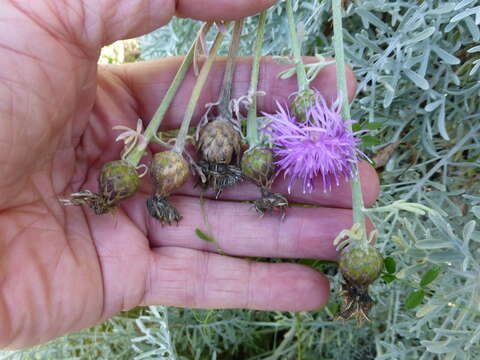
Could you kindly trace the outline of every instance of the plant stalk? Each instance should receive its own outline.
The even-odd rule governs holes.
[[[286,0],[286,9],[288,20],[289,30],[291,41],[291,47],[292,47],[297,76],[298,88],[299,94],[309,89],[306,72],[301,55],[301,50],[296,29],[296,26],[293,13],[292,0]]]
[[[169,107],[189,68],[193,61],[197,39],[193,43],[179,68],[162,101],[145,131],[143,135],[145,137],[147,145],[149,143],[157,132]],[[127,155],[126,160],[136,167],[145,153],[145,149],[137,146]],[[205,31],[207,33],[211,25],[207,23]]]
[[[332,0],[334,37],[334,45],[336,64],[336,68],[337,88],[339,89],[342,99],[342,106],[341,111],[344,121],[350,121],[351,119],[346,77],[343,37],[342,16],[342,0]],[[359,224],[363,234],[361,244],[357,244],[363,246],[368,245],[368,241],[364,214],[363,212],[364,206],[362,194],[360,178],[357,163],[353,165],[353,177],[351,181],[352,195],[353,219],[353,224]],[[352,126],[350,123],[348,126],[350,130],[352,130]]]
[[[186,109],[184,116],[174,147],[172,150],[182,155],[184,149],[186,138],[188,134],[189,126],[195,109],[202,90],[217,54],[224,38],[224,36],[220,30],[217,34],[209,54],[199,73]]]
[[[247,121],[247,140],[250,149],[251,149],[258,145],[259,140],[257,122],[257,98],[256,94],[258,85],[259,72],[262,48],[265,29],[266,17],[266,11],[263,11],[260,15],[257,29],[257,33],[254,54],[252,65],[249,95],[252,97],[250,106],[248,110]]]
[[[218,101],[218,112],[219,116],[227,118],[231,116],[231,113],[229,109],[229,105],[231,98],[232,85],[233,81],[233,76],[235,68],[236,57],[239,47],[241,34],[243,26],[243,19],[239,19],[241,20],[236,21],[234,27],[228,55],[225,70],[221,92]]]

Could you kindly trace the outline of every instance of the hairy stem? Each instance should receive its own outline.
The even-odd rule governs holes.
[[[296,26],[293,14],[292,0],[286,0],[286,8],[288,20],[289,30],[291,41],[291,45],[293,52],[294,60],[296,68],[297,79],[298,85],[298,89],[300,93],[308,89],[308,84],[305,67],[301,55],[301,51],[297,33]]]
[[[341,0],[332,0],[334,37],[334,44],[336,64],[336,69],[337,87],[341,93],[342,101],[342,115],[345,121],[350,121],[351,119],[346,77],[345,66],[342,20],[342,7]],[[353,224],[359,224],[363,234],[361,243],[362,246],[366,246],[368,243],[365,220],[363,211],[364,205],[358,168],[357,164],[353,164],[354,175],[351,182],[352,192],[353,220]],[[349,124],[350,131],[353,125]]]
[[[145,131],[144,135],[147,145],[152,139],[157,132],[168,109],[190,66],[193,60],[195,51],[196,43],[197,40],[195,40],[189,50],[175,76],[161,103]],[[130,152],[126,158],[126,160],[135,166],[137,166],[145,152],[145,148],[137,146]],[[206,23],[204,31],[207,33],[211,25]]]
[[[216,55],[225,36],[219,31],[217,34],[208,57],[202,67],[195,84],[185,112],[183,120],[173,149],[171,150],[179,153],[183,153],[186,139],[190,123],[196,106],[202,90],[214,61],[215,61]]]
[[[232,85],[233,81],[233,76],[235,68],[236,57],[239,47],[241,34],[243,26],[243,19],[239,19],[241,20],[236,21],[234,27],[225,69],[224,77],[221,91],[218,102],[218,110],[219,116],[227,118],[231,116],[229,105],[231,98]]]
[[[252,96],[251,104],[248,110],[247,123],[247,140],[250,149],[258,145],[259,140],[258,138],[257,115],[257,98],[256,94],[257,90],[262,47],[265,29],[266,17],[266,11],[263,11],[260,15],[259,19],[253,60],[252,65],[249,95]]]

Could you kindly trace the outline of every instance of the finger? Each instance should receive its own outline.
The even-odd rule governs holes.
[[[277,0],[242,0],[230,1],[226,0],[222,1],[214,0],[205,0],[201,1],[189,0],[177,0],[176,16],[186,17],[204,21],[213,20],[235,20],[255,14],[273,5]]]
[[[146,213],[146,196],[142,195],[125,203],[124,209],[135,224],[145,232],[152,247],[165,246],[173,246],[210,251],[217,251],[216,246],[229,255],[242,256],[289,258],[315,258],[332,261],[338,260],[338,254],[332,241],[343,230],[352,228],[352,211],[347,209],[292,207],[288,209],[284,221],[281,213],[266,214],[262,219],[253,209],[251,204],[208,200],[204,200],[203,206],[198,198],[179,196],[170,197],[169,201],[174,205],[183,217],[178,226],[162,226],[160,222]],[[197,229],[208,235],[213,241],[202,240],[196,233]],[[369,229],[373,228],[369,222]]]
[[[334,185],[330,191],[324,191],[322,181],[320,177],[315,178],[315,187],[313,193],[303,193],[301,182],[297,182],[292,188],[290,193],[288,193],[288,179],[285,179],[281,173],[273,184],[272,191],[285,195],[291,203],[297,203],[319,205],[340,208],[352,208],[352,203],[351,182],[349,178],[343,178],[340,182],[338,186]],[[376,171],[371,165],[364,161],[359,163],[359,172],[361,181],[363,198],[365,206],[369,207],[375,202],[379,193],[379,180]],[[235,186],[225,188],[220,197],[221,200],[234,200],[238,201],[249,200],[255,200],[259,198],[259,188],[248,181],[245,181]],[[177,190],[176,194],[195,196],[199,195],[200,189],[194,185],[200,180],[190,177],[187,183]],[[211,199],[216,199],[216,192],[210,189],[202,195]]]
[[[168,88],[182,60],[180,57],[176,57],[140,63],[108,67],[126,84],[136,101],[136,107],[139,117],[147,121],[151,119]],[[278,64],[270,57],[263,57],[261,63],[258,90],[265,92],[267,96],[258,96],[258,112],[275,112],[277,108],[276,102],[290,103],[289,95],[298,90],[296,78],[279,79],[279,73],[291,67],[292,65]],[[166,129],[179,128],[196,79],[192,69],[190,69],[169,108],[164,120],[162,128]],[[215,102],[218,98],[223,79],[225,59],[221,58],[214,64],[198,101],[193,118],[193,125],[199,119],[205,110],[205,104]],[[337,93],[336,80],[336,69],[335,64],[322,69],[310,85],[316,89],[329,101],[336,98]],[[238,60],[235,71],[232,98],[236,98],[248,94],[252,58],[244,57]],[[346,66],[349,99],[352,99],[355,92],[356,83],[355,76],[350,67]],[[312,57],[305,57],[305,63],[318,61]]]
[[[72,6],[69,10],[74,14],[82,14],[82,23],[88,31],[89,39],[100,40],[101,46],[117,40],[136,37],[152,31],[168,23],[174,15],[201,20],[234,20],[255,14],[271,6],[276,0],[239,0],[235,1],[227,0],[133,0],[113,1],[83,0],[84,5],[77,9]]]
[[[324,305],[328,299],[329,291],[329,283],[325,276],[308,267],[296,264],[277,264],[253,262],[195,250],[170,247],[153,249],[146,285],[143,305],[161,305],[201,308],[246,308],[262,310],[278,310],[293,311],[312,310]]]

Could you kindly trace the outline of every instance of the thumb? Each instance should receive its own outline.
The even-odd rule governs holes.
[[[121,1],[115,0],[110,1],[84,0],[87,16],[84,22],[86,29],[92,26],[97,32],[96,38],[100,40],[100,46],[119,40],[139,36],[152,31],[168,23],[173,16],[186,17],[204,21],[213,20],[234,20],[257,13],[272,5],[277,0],[153,0],[125,0]]]

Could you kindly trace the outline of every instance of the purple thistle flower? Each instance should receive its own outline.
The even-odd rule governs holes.
[[[262,130],[271,136],[270,142],[274,145],[272,149],[279,160],[274,163],[278,166],[277,173],[284,172],[284,177],[290,176],[288,190],[289,194],[293,185],[298,179],[303,179],[303,193],[314,191],[314,180],[319,174],[322,178],[324,191],[331,191],[332,181],[338,186],[341,178],[354,176],[352,165],[357,162],[357,155],[366,156],[357,148],[361,140],[354,136],[366,131],[351,132],[348,128],[349,123],[354,123],[354,121],[345,122],[340,114],[341,104],[340,100],[330,107],[326,103],[324,98],[317,92],[315,101],[312,106],[306,109],[306,122],[297,122],[295,118],[289,111],[287,107],[283,107],[277,102],[278,110],[277,114],[264,114],[270,121]]]

